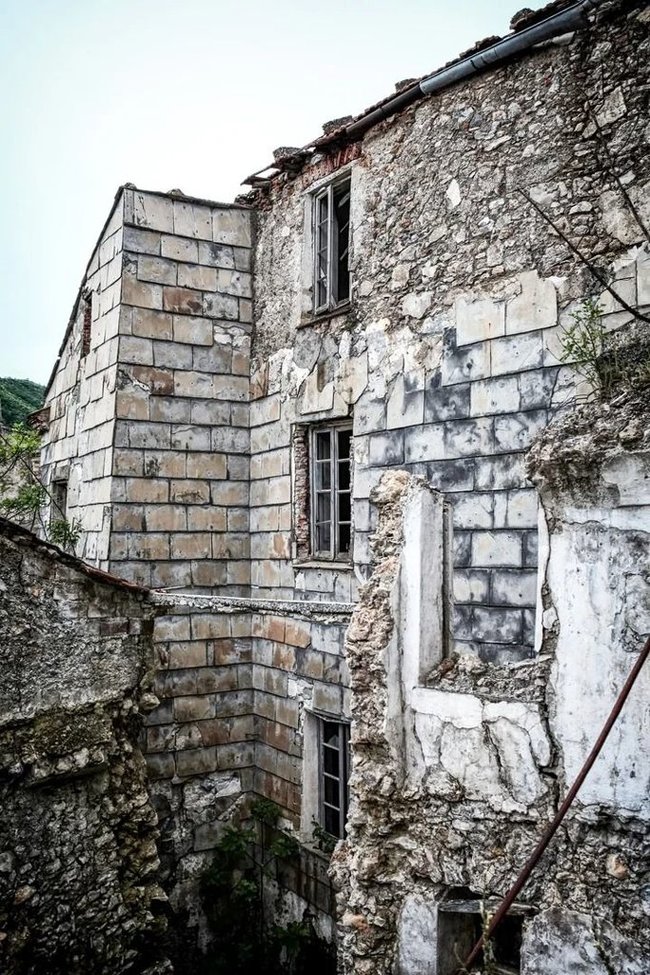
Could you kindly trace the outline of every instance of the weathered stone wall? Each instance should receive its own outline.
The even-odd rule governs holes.
[[[83,533],[78,550],[81,557],[104,568],[108,567],[110,531],[110,510],[115,420],[122,264],[123,224],[122,207],[117,199],[88,264],[45,398],[45,408],[49,407],[49,426],[43,442],[41,470],[45,483],[51,487],[54,481],[67,481],[67,517],[80,523]],[[84,346],[84,323],[91,320],[87,352]],[[54,519],[64,517],[60,512],[53,512]]]
[[[371,495],[381,514],[373,542],[375,569],[362,593],[348,631],[347,652],[352,681],[353,767],[348,841],[335,854],[343,970],[351,973],[400,971],[400,975],[451,975],[471,945],[450,926],[447,900],[481,898],[490,906],[506,893],[589,753],[650,629],[650,503],[646,486],[649,468],[647,387],[637,395],[627,393],[605,406],[590,404],[548,428],[532,452],[529,473],[539,486],[544,515],[542,644],[537,660],[517,665],[483,663],[463,656],[451,667],[445,662],[423,680],[422,658],[430,651],[420,633],[432,631],[432,603],[441,598],[426,575],[426,546],[415,526],[434,526],[441,497],[403,472],[389,473]],[[521,971],[529,975],[554,975],[558,972],[641,975],[650,965],[644,864],[648,855],[648,778],[637,747],[647,734],[649,669],[644,669],[609,740],[551,848],[521,894],[518,909],[525,915],[520,951]],[[456,954],[446,946],[456,937]]]
[[[165,972],[165,897],[159,885],[156,817],[148,795],[144,760],[137,746],[142,708],[151,706],[153,612],[141,592],[95,572],[2,519],[0,523],[0,826],[0,966],[7,974]]]
[[[302,566],[285,541],[290,519],[292,425],[352,417],[354,432],[354,560],[357,577],[363,577],[368,564],[369,494],[386,467],[403,467],[424,477],[453,503],[454,553],[452,648],[491,660],[524,660],[533,650],[537,560],[537,500],[524,471],[523,457],[534,436],[574,394],[575,376],[560,360],[560,331],[584,297],[601,296],[608,327],[622,326],[629,320],[518,192],[525,189],[611,278],[630,303],[648,304],[648,258],[637,251],[644,234],[632,218],[612,173],[618,173],[643,215],[648,212],[647,79],[648,14],[640,6],[614,4],[585,31],[527,52],[526,57],[441,92],[365,135],[359,156],[351,165],[352,193],[351,241],[352,297],[350,308],[331,318],[310,315],[311,255],[306,224],[311,192],[325,181],[323,156],[308,159],[299,175],[279,176],[259,199],[261,210],[255,260],[255,334],[253,348],[251,427],[252,474],[269,480],[251,493],[251,573],[260,594],[332,599],[355,589],[357,578],[339,568]],[[599,127],[588,117],[591,104]]]
[[[247,594],[250,580],[248,529],[248,411],[250,331],[252,327],[250,259],[251,213],[245,208],[129,189],[124,190],[125,237],[120,319],[119,362],[112,500],[114,504],[110,556],[111,571],[155,587],[192,587],[206,591],[227,587],[232,593]]]

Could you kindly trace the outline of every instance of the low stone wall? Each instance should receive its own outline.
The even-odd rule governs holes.
[[[38,540],[28,532],[0,518],[0,876],[0,970],[15,975],[42,972],[71,975],[168,972],[164,954],[165,896],[158,883],[157,824],[147,791],[145,763],[138,747],[141,708],[151,707],[152,611],[143,591],[110,578]]]

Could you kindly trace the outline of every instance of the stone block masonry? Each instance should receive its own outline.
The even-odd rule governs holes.
[[[124,253],[120,318],[113,482],[113,528],[109,553],[111,570],[150,586],[202,590],[222,589],[244,595],[249,587],[248,487],[249,469],[248,398],[251,319],[251,216],[249,211],[151,194],[124,189]]]

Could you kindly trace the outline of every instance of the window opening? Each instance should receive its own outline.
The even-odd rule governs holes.
[[[450,891],[450,898],[440,903],[438,909],[438,975],[455,975],[459,965],[469,953],[482,933],[484,925],[484,914],[493,914],[499,901],[483,902],[476,894],[465,889]],[[517,975],[520,971],[520,960],[524,917],[532,912],[527,905],[515,903],[490,940],[490,970],[496,975]],[[477,963],[477,970],[482,971],[487,962],[482,953]]]
[[[351,466],[350,455],[352,430],[348,428],[335,427],[312,430],[311,449],[312,466],[311,489],[312,555],[331,559],[350,557],[351,545]]]
[[[50,493],[52,502],[50,514],[50,523],[67,519],[67,507],[68,485],[67,480],[59,479],[52,481],[50,488]]]
[[[314,312],[320,312],[332,309],[348,301],[350,292],[349,253],[350,211],[350,178],[345,180],[331,183],[314,197]]]
[[[323,829],[328,833],[338,838],[344,838],[348,807],[349,741],[349,726],[344,723],[322,720],[320,724],[319,788],[320,796],[320,822]]]
[[[88,293],[83,295],[83,315],[82,340],[81,357],[87,356],[90,351],[91,341],[92,309],[92,304],[91,295]]]

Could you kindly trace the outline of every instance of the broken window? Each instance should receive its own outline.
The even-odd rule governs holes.
[[[50,523],[66,520],[67,516],[67,509],[68,485],[67,480],[63,479],[52,480],[50,487],[51,504],[50,513]]]
[[[449,897],[438,905],[438,947],[437,970],[440,975],[455,975],[483,932],[488,916],[493,916],[499,901],[484,902],[476,894],[465,889],[450,891]],[[488,970],[496,975],[518,975],[520,968],[520,959],[524,916],[530,913],[530,907],[522,904],[514,904],[494,933],[486,950],[481,953],[476,965],[479,971]]]
[[[348,806],[349,728],[347,724],[335,721],[321,720],[319,739],[319,817],[321,827],[328,833],[338,838],[344,838]]]
[[[352,431],[349,427],[318,427],[311,431],[310,452],[311,552],[314,557],[331,559],[349,559],[351,551],[351,446]]]
[[[313,201],[314,298],[314,312],[318,313],[333,309],[349,300],[350,288],[349,257],[350,213],[350,177],[329,184],[314,196]]]
[[[92,306],[92,300],[90,292],[83,295],[83,316],[82,333],[81,354],[82,358],[89,354],[91,345]]]

